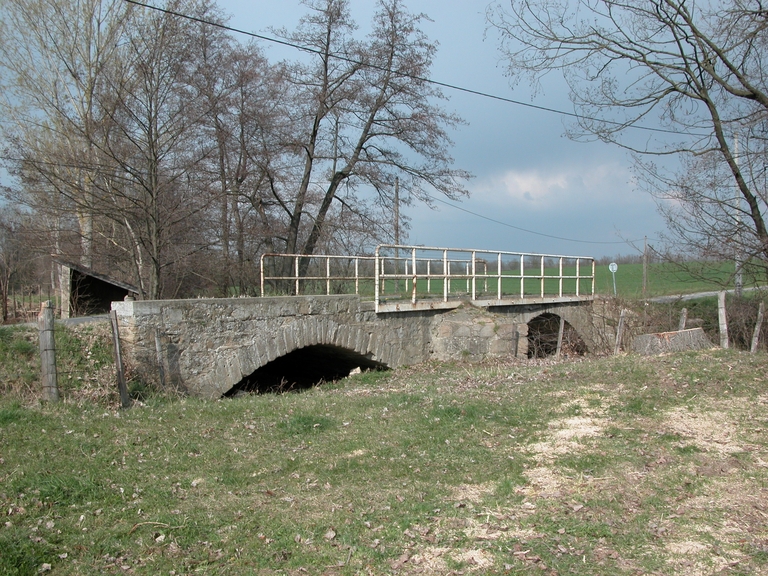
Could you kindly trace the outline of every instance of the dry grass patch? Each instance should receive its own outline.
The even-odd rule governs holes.
[[[752,574],[768,572],[768,441],[768,397],[764,388],[767,357],[712,351],[651,359],[623,356],[586,361],[429,365],[381,373],[367,373],[301,393],[204,402],[157,396],[127,412],[114,412],[115,400],[96,396],[95,405],[24,406],[8,402],[0,406],[0,506],[11,513],[0,531],[0,572],[15,562],[33,574],[46,562],[58,574],[252,573],[267,574],[618,574]]]

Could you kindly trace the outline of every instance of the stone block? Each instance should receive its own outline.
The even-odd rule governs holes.
[[[307,317],[302,324],[302,336],[303,346],[309,346],[317,344],[317,328],[316,326],[317,322],[316,318],[312,317]]]
[[[495,325],[491,322],[487,323],[481,323],[479,326],[479,332],[478,336],[482,338],[490,339],[495,337],[497,329]]]
[[[453,325],[450,323],[444,322],[439,324],[436,333],[438,338],[450,338],[453,333]]]
[[[701,327],[686,330],[642,335],[635,337],[632,344],[632,350],[643,355],[651,355],[690,350],[696,350],[712,348],[712,344]]]
[[[467,337],[471,336],[472,332],[471,326],[464,324],[454,324],[452,327],[452,337],[456,338]]]
[[[505,339],[513,338],[518,327],[515,324],[505,323],[502,324],[497,324],[496,336],[500,338],[507,338]]]
[[[360,328],[359,333],[359,337],[357,345],[355,350],[362,354],[367,354],[369,351],[369,345],[371,340],[372,334],[371,332],[363,328]]]
[[[507,339],[495,339],[490,342],[489,353],[496,356],[508,356],[514,354],[513,342]]]
[[[247,345],[240,346],[236,351],[238,361],[243,377],[248,376],[260,366],[258,350],[254,343],[249,346]]]

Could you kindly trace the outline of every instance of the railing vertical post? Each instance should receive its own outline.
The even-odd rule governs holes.
[[[427,294],[431,294],[431,260],[428,259],[426,264],[427,288]]]
[[[580,296],[580,258],[576,258],[576,296]]]
[[[545,270],[544,261],[545,260],[544,256],[540,256],[540,287],[541,297],[543,298],[545,294],[545,287],[544,274]]]
[[[449,263],[447,257],[447,250],[443,250],[443,301],[446,302],[448,301],[449,287],[449,283],[450,281],[449,276],[450,272],[449,267]]]
[[[562,255],[559,259],[559,297],[563,298],[563,258]]]
[[[525,278],[524,255],[520,254],[520,296],[522,300],[525,296]]]
[[[359,258],[355,256],[354,260],[355,278],[355,294],[359,296]]]
[[[379,284],[380,280],[379,257],[379,252],[380,248],[378,245],[375,250],[374,257],[374,279],[375,283],[374,290],[374,296],[375,310],[378,314],[379,309],[380,293],[380,288]]]
[[[476,300],[476,252],[473,251],[471,254],[471,272],[472,276],[471,281],[471,297],[472,301]]]
[[[498,277],[497,281],[498,287],[497,286],[498,296],[498,300],[502,300],[502,258],[501,253],[497,253],[497,267]]]
[[[412,261],[412,303],[415,304],[417,296],[417,280],[416,257],[416,250],[417,249],[413,248],[411,257]]]
[[[330,295],[330,257],[326,257],[326,295]]]
[[[465,265],[465,275],[464,273],[465,280],[464,285],[464,289],[466,293],[471,295],[472,290],[471,285],[471,277],[470,279],[471,265],[469,261]]]
[[[262,254],[260,258],[260,293],[261,297],[264,297],[264,286],[265,282],[264,271],[264,255]]]
[[[592,267],[591,296],[594,297],[595,291],[595,261],[593,258],[592,263]]]
[[[297,255],[294,260],[295,282],[295,290],[297,297],[300,293],[299,270],[299,258]]]

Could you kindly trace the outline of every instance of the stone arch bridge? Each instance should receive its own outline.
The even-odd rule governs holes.
[[[143,380],[174,387],[194,396],[216,398],[229,392],[258,370],[294,351],[316,347],[321,353],[345,360],[343,365],[371,368],[411,365],[429,360],[478,359],[485,357],[526,357],[528,353],[528,330],[530,321],[545,316],[563,318],[580,336],[587,349],[594,351],[603,348],[607,326],[595,325],[592,298],[481,307],[467,302],[453,307],[377,313],[374,302],[365,301],[356,295],[322,295],[248,298],[116,302],[111,305],[117,316],[124,357],[129,365]]]
[[[352,367],[380,368],[414,364],[428,360],[475,359],[491,356],[527,358],[529,351],[529,327],[534,336],[549,332],[547,347],[551,349],[551,326],[556,320],[556,333],[578,333],[582,348],[595,351],[605,339],[606,326],[596,326],[594,319],[606,316],[592,314],[594,293],[594,259],[585,257],[381,244],[371,256],[264,254],[261,259],[260,298],[114,302],[112,308],[116,312],[126,359],[142,379],[181,389],[195,396],[218,397],[235,389],[250,388],[271,374],[303,364],[308,373],[314,365],[325,365],[324,379],[346,375]]]

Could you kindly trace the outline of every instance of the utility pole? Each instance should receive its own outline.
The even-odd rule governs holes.
[[[644,238],[644,242],[643,261],[642,259],[643,267],[642,291],[642,295],[645,300],[647,289],[647,284],[648,262],[648,255],[647,234]]]
[[[399,177],[396,177],[394,193],[394,239],[395,245],[400,245],[400,236],[399,213]]]
[[[395,261],[395,273],[398,274],[399,264],[399,252],[400,236],[399,213],[399,177],[396,176],[394,192],[394,239],[395,247],[394,251]],[[399,280],[395,277],[395,288],[396,292],[399,292]]]
[[[736,195],[736,229],[735,240],[736,244],[735,265],[735,296],[741,299],[743,290],[743,276],[742,272],[743,264],[742,260],[741,233],[741,197],[737,188]],[[737,167],[739,167],[739,154],[738,135],[734,131],[734,157]]]

